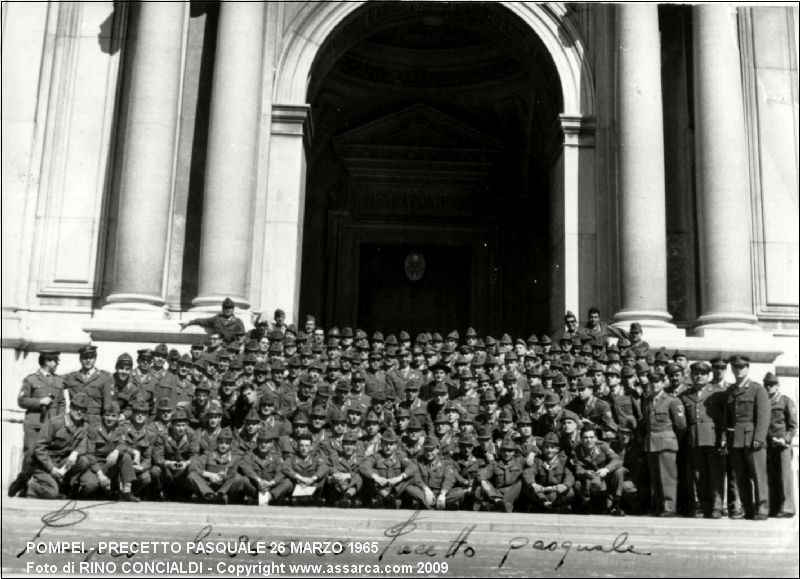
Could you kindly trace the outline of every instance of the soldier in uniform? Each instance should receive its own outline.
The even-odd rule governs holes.
[[[138,498],[131,494],[131,484],[135,477],[130,454],[123,452],[125,447],[125,429],[119,425],[118,420],[120,412],[116,402],[112,402],[104,409],[101,424],[89,424],[87,435],[87,450],[79,465],[83,470],[79,480],[79,498],[89,498],[102,488],[105,493],[115,495],[120,488],[119,499],[124,501],[139,502]]]
[[[273,446],[276,439],[274,432],[260,431],[258,438],[258,445],[256,450],[246,454],[238,464],[238,468],[243,477],[243,493],[254,503],[264,506],[278,504],[292,492],[292,483],[283,475],[281,453]],[[260,502],[258,496],[262,497]]]
[[[185,408],[179,408],[172,414],[170,427],[167,432],[160,435],[156,442],[153,454],[153,483],[157,485],[160,491],[171,498],[182,498],[189,467],[192,461],[199,453],[199,437],[188,425],[189,420]]]
[[[771,421],[768,434],[767,470],[770,492],[770,508],[771,515],[780,518],[793,518],[795,513],[795,504],[791,465],[792,459],[792,442],[797,430],[797,416],[794,402],[788,397],[780,393],[780,387],[777,377],[769,371],[764,377],[763,381],[768,393],[771,407]]]
[[[439,441],[434,437],[427,437],[423,445],[423,454],[414,461],[417,468],[417,476],[414,484],[408,487],[407,492],[416,502],[420,508],[442,510],[446,508],[458,509],[465,491],[461,488],[455,488],[455,469],[451,462],[440,455]]]
[[[41,350],[38,358],[39,370],[25,378],[18,396],[18,405],[25,410],[23,449],[24,457],[21,471],[9,488],[8,494],[12,497],[24,490],[33,471],[33,461],[38,435],[43,425],[48,419],[52,419],[64,412],[65,408],[64,389],[62,379],[54,374],[59,364],[60,352],[53,350]]]
[[[73,487],[81,473],[81,468],[78,462],[80,457],[86,453],[87,445],[87,427],[84,417],[89,404],[88,397],[83,393],[78,393],[70,402],[69,412],[57,416],[44,422],[39,433],[34,451],[33,471],[27,483],[27,497],[55,499],[62,494],[72,494]]]
[[[222,304],[222,309],[221,313],[205,318],[200,318],[180,323],[181,329],[182,330],[189,326],[194,325],[202,327],[210,333],[218,332],[226,342],[231,342],[239,335],[244,335],[245,331],[243,322],[238,318],[234,316],[235,304],[231,299],[226,297]]]
[[[544,437],[542,454],[534,459],[533,464],[528,466],[523,472],[523,493],[534,506],[549,512],[569,512],[570,506],[574,498],[573,486],[575,481],[569,461],[565,455],[560,452],[558,436],[554,433],[550,432]]]
[[[298,496],[291,501],[295,504],[300,503],[323,504],[321,492],[330,468],[325,457],[314,448],[311,434],[305,433],[295,437],[297,444],[296,450],[283,463],[282,472],[292,484],[293,488],[292,494]],[[312,494],[300,494],[298,487],[303,488],[314,487]]]
[[[74,397],[78,392],[85,392],[89,400],[89,407],[87,411],[86,420],[90,425],[99,425],[101,421],[101,416],[104,408],[108,407],[113,399],[113,392],[114,382],[110,374],[95,367],[97,356],[97,346],[88,345],[79,349],[79,357],[81,366],[80,370],[66,374],[63,378],[64,386],[69,391],[70,397]]]
[[[359,472],[360,465],[364,458],[358,446],[358,439],[352,432],[345,432],[341,438],[340,450],[329,454],[331,468],[326,489],[329,503],[341,508],[358,507],[362,504],[359,495],[363,485],[363,480]]]
[[[622,464],[620,468],[622,475],[622,486],[617,488],[615,492],[620,510],[624,507],[626,511],[635,514],[640,514],[643,501],[649,494],[648,470],[647,463],[641,440],[634,436],[633,430],[629,426],[623,425],[618,428],[616,439],[610,442],[611,449],[619,456]]]
[[[217,446],[215,450],[204,454],[195,456],[191,461],[186,479],[188,486],[197,497],[204,502],[225,504],[240,497],[244,487],[243,479],[237,472],[238,465],[241,455],[235,454],[232,450],[233,433],[226,426],[217,437]]]
[[[591,424],[586,424],[581,431],[581,444],[575,447],[574,454],[575,476],[576,480],[575,487],[576,493],[580,499],[584,512],[591,512],[598,510],[617,516],[624,515],[619,503],[619,495],[616,491],[623,486],[624,472],[620,469],[622,462],[618,456],[607,443],[599,440],[598,434],[599,428]]]
[[[500,451],[500,459],[490,462],[479,471],[477,479],[481,488],[482,510],[496,509],[511,513],[514,509],[514,505],[520,494],[522,487],[522,474],[525,467],[525,461],[517,455],[517,446],[510,438],[503,441]]]
[[[603,439],[607,441],[613,439],[617,426],[613,418],[611,408],[608,403],[600,399],[595,395],[596,385],[590,378],[582,377],[578,379],[577,389],[578,391],[578,397],[574,399],[567,405],[567,409],[573,411],[581,418],[601,427],[602,429]]]
[[[691,364],[691,375],[692,387],[681,394],[680,398],[685,408],[687,425],[686,442],[688,449],[689,466],[693,477],[695,491],[700,503],[700,511],[698,515],[716,519],[721,518],[725,476],[725,459],[721,452],[721,443],[725,436],[725,407],[727,392],[723,387],[710,384],[711,364],[701,361]]]
[[[416,475],[417,471],[413,462],[397,451],[397,437],[393,429],[387,429],[381,437],[380,450],[366,458],[361,464],[359,471],[365,482],[365,498],[368,505],[374,508],[382,506],[395,509],[399,508],[404,494]]]
[[[736,382],[728,389],[727,408],[728,434],[727,447],[735,474],[736,484],[746,517],[758,520],[767,520],[769,512],[769,496],[766,463],[766,445],[771,416],[771,408],[768,394],[763,386],[749,379],[749,359],[745,356],[732,356],[729,360]]]
[[[679,400],[664,391],[665,379],[663,373],[650,372],[648,378],[652,388],[652,394],[647,398],[643,407],[644,449],[646,453],[651,484],[651,495],[655,511],[662,517],[675,517],[678,479],[677,460],[678,442],[686,429],[686,423],[683,406]]]
[[[129,455],[134,476],[131,482],[131,492],[138,496],[145,496],[150,491],[152,480],[151,470],[153,465],[152,460],[152,455],[158,436],[147,429],[146,424],[149,408],[144,400],[136,399],[131,406],[131,416],[129,421],[122,425],[123,433],[123,448],[120,452]]]

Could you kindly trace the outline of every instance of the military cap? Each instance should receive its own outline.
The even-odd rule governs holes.
[[[549,392],[545,397],[544,405],[560,405],[561,401],[560,397],[555,392]]]
[[[725,369],[727,368],[727,361],[724,359],[720,357],[715,357],[717,358],[714,358],[709,361],[712,367],[712,368]]]
[[[396,417],[399,421],[402,418],[410,418],[410,413],[408,409],[403,407],[396,409]]]
[[[508,383],[516,383],[517,379],[516,375],[512,372],[509,371],[504,374],[503,374],[502,378],[503,382]]]
[[[479,440],[491,439],[491,433],[488,427],[483,426],[478,429],[477,436]]]
[[[500,412],[500,413],[498,417],[498,420],[504,422],[513,422],[513,416],[510,410],[506,409],[505,409]]]
[[[142,399],[136,399],[131,406],[132,413],[149,413],[150,409],[146,401]]]
[[[502,451],[515,451],[517,450],[517,446],[511,438],[505,438],[502,443],[501,447],[500,447]]]
[[[275,355],[280,355],[283,351],[283,345],[279,342],[274,342],[269,345],[268,349],[268,353]],[[294,344],[294,341],[291,340],[287,340],[286,343],[287,346]]]
[[[276,431],[271,429],[263,429],[259,431],[257,437],[257,441],[262,442],[266,441],[268,442],[277,439],[278,435]]]
[[[547,394],[541,383],[537,383],[530,387],[530,397],[543,397]]]
[[[449,423],[449,420],[447,416],[444,412],[439,412],[436,416],[434,420],[435,425],[436,424]]]
[[[420,389],[420,385],[418,381],[416,380],[411,380],[406,384],[405,389],[407,391],[419,391]]]
[[[217,359],[221,361],[226,360],[231,360],[232,356],[230,352],[228,351],[221,351],[216,354]]]
[[[445,412],[456,412],[460,413],[461,412],[461,408],[458,404],[453,401],[448,401],[445,406],[444,409]]]
[[[382,360],[383,358],[382,354],[379,352],[372,351],[369,355],[369,359],[372,360]]]
[[[482,394],[482,401],[485,403],[496,402],[496,396],[493,390],[488,390]]]
[[[116,365],[117,367],[122,366],[133,366],[133,359],[128,353],[124,353],[117,357]]]
[[[339,347],[339,339],[337,338],[332,338],[334,337],[327,339],[326,346],[328,349],[335,348]]]
[[[603,373],[604,371],[604,367],[600,364],[596,362],[589,366],[588,371],[592,373],[598,372]]]
[[[619,352],[615,351],[609,351],[606,356],[607,361],[610,362],[616,361],[620,361],[621,359]]]
[[[328,398],[332,397],[333,393],[330,385],[326,383],[321,383],[317,389],[316,395],[321,398]]]
[[[81,358],[86,357],[96,357],[97,350],[97,346],[91,345],[85,345],[78,350],[79,355]]]
[[[566,377],[562,374],[560,373],[559,372],[553,380],[553,386],[565,386],[567,385],[567,381]]]
[[[378,403],[382,404],[386,402],[386,396],[384,391],[380,390],[376,392],[375,392],[371,398],[371,402],[374,403]]]
[[[677,364],[671,363],[666,366],[665,373],[666,376],[670,376],[676,373],[683,374],[683,368]]]
[[[475,446],[476,442],[475,438],[472,434],[468,433],[461,433],[458,438],[458,444],[463,445],[468,445]]]
[[[361,329],[356,329],[355,334],[355,339],[358,340],[366,339],[368,337],[366,333],[366,332]]]
[[[604,374],[608,376],[609,375],[621,376],[620,375],[620,371],[614,367],[609,367],[605,370]]]
[[[195,392],[202,391],[210,392],[211,388],[208,382],[204,381],[199,382],[195,387]]]
[[[523,412],[517,420],[516,423],[518,426],[527,425],[532,425],[532,421],[529,414],[525,412]]]
[[[420,423],[415,416],[412,416],[407,427],[408,430],[421,430],[423,429]]]
[[[222,307],[225,308],[235,307],[235,304],[231,298],[227,297],[223,300],[222,305]]]
[[[359,441],[355,434],[349,431],[348,431],[346,432],[345,432],[342,439],[342,443],[345,444],[355,444]]]
[[[340,333],[340,337],[345,338],[352,338],[353,336],[353,332],[352,328],[348,327],[343,327]]]
[[[268,364],[262,361],[255,364],[254,371],[254,373],[261,374],[269,374],[270,372],[270,368]]]
[[[544,437],[543,442],[543,446],[549,445],[560,446],[560,443],[557,434],[552,432],[548,432]]]
[[[378,343],[382,343],[384,342],[384,338],[383,334],[379,331],[375,331],[377,332],[374,332],[371,339],[373,343],[378,342]]]
[[[339,409],[335,409],[332,413],[330,418],[330,422],[339,422],[341,423],[346,422],[347,418],[345,412]]]
[[[460,338],[459,334],[457,330],[454,330],[449,333],[448,332],[447,338],[448,340],[452,340],[459,341]]]
[[[183,406],[176,409],[171,418],[171,422],[188,422],[189,418],[186,410]]]
[[[304,373],[300,377],[299,381],[299,385],[302,386],[313,388],[316,384],[310,375]]]
[[[167,357],[169,352],[168,348],[165,343],[161,343],[156,346],[153,350],[152,355],[157,356]]]
[[[430,450],[439,448],[439,442],[437,438],[432,436],[427,436],[424,441],[422,448],[426,450]]]
[[[357,370],[352,373],[351,378],[351,382],[361,381],[365,381],[365,377],[363,373],[359,370]]]
[[[448,365],[441,361],[437,361],[437,362],[429,367],[429,369],[433,372],[440,370],[445,371],[443,372],[448,373],[450,372],[450,368]]]
[[[359,406],[349,406],[346,411],[348,414],[352,413],[362,415],[364,411],[363,407]]]
[[[632,332],[636,331],[638,332],[642,332],[642,328],[641,324],[637,322],[630,323],[630,327],[629,331]]]
[[[220,380],[223,384],[234,384],[237,378],[235,374],[231,372],[227,372],[222,375],[222,376]]]
[[[301,367],[301,363],[299,358],[296,354],[295,356],[290,357],[288,361],[288,366],[298,368],[296,367]]]
[[[709,373],[713,370],[711,364],[705,361],[697,361],[690,365],[690,372]]]
[[[207,415],[221,415],[224,413],[223,410],[222,405],[220,401],[215,399],[210,400],[207,408],[204,414]]]
[[[581,422],[580,417],[575,413],[569,410],[564,410],[561,416],[561,422],[568,420],[572,420],[578,424]]]
[[[379,423],[381,422],[377,414],[373,411],[369,411],[366,416],[365,421],[365,423]]]
[[[230,427],[223,427],[217,437],[217,441],[232,441],[233,437],[233,434]]]
[[[539,342],[540,344],[545,345],[552,344],[552,340],[551,339],[548,335],[544,334],[540,337]]]
[[[399,333],[399,340],[402,341],[409,341],[412,339],[411,338],[408,332],[401,330]]]
[[[181,356],[180,352],[176,349],[174,348],[169,350],[167,357],[168,360],[172,362],[172,361],[176,361],[180,360]],[[188,356],[188,353],[183,355]],[[189,358],[191,358],[190,355]]]
[[[255,408],[251,408],[246,415],[244,419],[245,422],[260,422],[261,418]]]
[[[665,374],[661,372],[654,370],[650,370],[647,374],[647,378],[651,383],[655,382],[659,382],[665,378]]]
[[[431,390],[432,394],[436,396],[440,395],[444,395],[448,394],[448,390],[447,386],[443,383],[437,383]]]
[[[644,361],[639,361],[635,363],[635,369],[637,373],[645,373],[649,371],[650,370],[650,366]]]
[[[630,367],[626,366],[627,367],[623,367],[621,371],[621,375],[625,377],[635,377],[637,374],[635,368]]]
[[[398,342],[397,337],[393,334],[391,334],[386,337],[384,343],[388,346],[397,346]]]
[[[314,406],[311,412],[311,418],[320,418],[320,417],[324,418],[328,415],[327,414],[326,410],[320,405],[316,405],[318,406]]]
[[[634,431],[629,421],[625,421],[620,423],[617,427],[616,432],[621,433],[632,435]]]
[[[631,343],[628,339],[623,337],[618,340],[617,345],[620,348],[625,348],[630,347]]]
[[[764,385],[776,385],[780,382],[778,382],[778,378],[771,372],[767,372],[764,377],[763,380]]]
[[[381,441],[387,443],[392,444],[397,442],[397,436],[392,428],[387,428],[384,432],[381,437]]]
[[[277,401],[276,396],[271,392],[266,392],[259,398],[259,408],[268,405],[276,405]]]
[[[667,355],[666,351],[662,350],[659,350],[655,355],[655,361],[662,362],[669,362],[670,360],[669,356]]]
[[[207,361],[202,358],[199,358],[192,363],[192,366],[201,370],[201,371],[205,371],[207,367]]]
[[[442,336],[439,332],[434,332],[428,341],[433,342],[442,342],[444,341]]]
[[[178,363],[184,365],[192,365],[193,361],[190,355],[188,354],[182,354],[178,359]]]
[[[298,411],[294,416],[292,422],[294,424],[309,424],[309,420],[306,414],[302,411]]]
[[[120,408],[119,404],[115,401],[111,401],[108,406],[103,410],[104,414],[119,414],[120,412]]]
[[[145,348],[137,350],[137,354],[139,358],[149,359],[152,358],[152,350],[149,348]]]
[[[244,356],[243,361],[244,364],[256,364],[257,362],[257,358],[255,354],[249,353]]]
[[[237,358],[235,358],[231,361],[230,365],[230,369],[233,371],[241,370],[243,366],[241,359]]]
[[[414,356],[422,354],[426,357],[435,356],[439,356],[435,349],[427,345],[424,350],[418,346],[414,346],[412,349],[412,353]]]
[[[464,344],[458,347],[459,356],[456,363],[461,363],[465,364],[468,363],[465,356],[473,352],[473,348],[468,345]]]
[[[490,383],[492,380],[491,376],[485,373],[479,373],[477,376],[477,380],[479,385],[482,384]]]
[[[354,358],[353,354],[349,351],[344,351],[340,356],[340,360],[346,360],[352,362]]]
[[[346,394],[350,392],[350,388],[349,384],[345,378],[338,380],[336,385],[335,392],[341,394]]]
[[[750,361],[749,357],[742,355],[733,355],[728,359],[728,363],[732,366],[750,366]]]
[[[578,379],[577,389],[594,388],[595,386],[591,378],[590,378],[584,376]]]
[[[163,411],[173,411],[174,409],[171,399],[167,397],[161,397],[157,403],[156,410],[160,412]]]
[[[464,425],[469,424],[476,424],[472,415],[468,413],[466,413],[460,419],[460,424]]]
[[[485,344],[487,348],[491,348],[495,347],[497,342],[495,338],[491,336],[486,336],[484,340]]]
[[[454,353],[455,349],[452,345],[448,344],[446,344],[441,347],[441,353],[449,355]]]

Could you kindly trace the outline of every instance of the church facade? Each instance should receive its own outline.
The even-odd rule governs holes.
[[[651,346],[684,351],[693,359],[741,353],[751,356],[755,380],[772,370],[797,400],[798,352],[798,11],[796,6],[672,5],[424,1],[392,3],[350,2],[65,2],[3,3],[2,369],[3,434],[21,442],[18,384],[35,368],[39,348],[62,350],[62,372],[77,369],[77,349],[90,342],[99,345],[99,367],[112,371],[117,354],[160,342],[185,348],[203,332],[180,329],[179,322],[218,310],[224,297],[232,297],[242,318],[283,308],[290,324],[315,314],[318,324],[392,333],[476,329],[480,335],[525,337],[557,332],[568,309],[583,319],[591,306],[622,328],[639,321]],[[19,444],[3,454],[3,483],[19,459]]]

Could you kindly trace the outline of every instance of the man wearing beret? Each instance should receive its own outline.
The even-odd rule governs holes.
[[[771,408],[771,421],[768,434],[767,469],[770,492],[770,513],[777,518],[792,518],[795,513],[795,504],[791,465],[792,459],[792,450],[791,445],[797,430],[797,417],[795,404],[790,398],[780,393],[780,387],[777,377],[769,371],[763,380],[769,396]]]
[[[100,425],[103,410],[109,406],[113,399],[114,380],[108,372],[102,370],[98,370],[95,366],[97,358],[97,346],[88,345],[80,348],[78,352],[81,366],[80,370],[69,373],[64,376],[64,387],[69,390],[70,397],[74,397],[78,392],[85,392],[89,401],[89,406],[85,419],[89,425]]]
[[[55,499],[62,494],[72,494],[77,480],[81,473],[81,469],[78,463],[79,458],[87,452],[87,427],[84,417],[89,404],[88,397],[83,393],[78,393],[70,402],[69,411],[46,421],[39,432],[34,452],[33,471],[27,483],[27,497]]]
[[[9,488],[8,494],[12,497],[24,490],[33,471],[33,464],[34,452],[39,433],[43,425],[48,419],[52,419],[64,412],[65,408],[64,388],[62,379],[55,374],[60,358],[60,352],[53,350],[43,350],[39,353],[38,360],[39,368],[36,372],[25,377],[18,398],[18,405],[26,411],[23,424],[24,433],[23,446],[23,462],[21,471]]]
[[[211,452],[196,456],[192,460],[188,470],[187,479],[187,485],[198,498],[204,502],[225,504],[240,497],[243,490],[243,479],[237,472],[240,455],[235,454],[232,450],[233,434],[226,426],[217,437],[217,448]]]
[[[199,453],[199,437],[188,425],[189,420],[185,408],[179,408],[172,413],[170,426],[167,432],[160,435],[156,442],[153,454],[154,472],[153,483],[167,496],[174,499],[183,498],[186,485],[186,479],[191,462]]]
[[[666,377],[663,373],[652,371],[647,375],[652,389],[652,394],[646,398],[642,408],[643,418],[644,449],[646,453],[651,484],[651,496],[655,511],[660,517],[676,517],[677,484],[678,480],[677,460],[678,444],[686,429],[685,409],[679,400],[664,391]]]
[[[702,361],[691,364],[691,378],[692,386],[680,396],[686,412],[687,431],[685,440],[688,447],[689,465],[692,473],[695,493],[699,500],[701,511],[698,515],[716,519],[721,518],[725,476],[725,460],[721,448],[726,444],[725,425],[725,414],[727,391],[723,386],[710,384],[711,366],[708,362]]]
[[[248,452],[238,464],[238,469],[243,477],[243,489],[245,496],[249,498],[250,502],[264,506],[281,502],[292,490],[292,483],[283,475],[281,454],[275,446],[276,437],[274,433],[262,431],[258,437],[258,445],[255,451]]]
[[[768,519],[769,509],[769,496],[766,463],[766,444],[770,424],[771,412],[769,397],[763,386],[749,379],[749,357],[737,355],[728,360],[735,378],[735,382],[728,391],[727,404],[727,429],[728,435],[727,446],[735,475],[737,489],[746,517],[761,521]]]
[[[194,325],[202,327],[210,333],[217,332],[221,335],[225,342],[230,342],[236,339],[237,335],[244,335],[245,331],[243,322],[238,318],[234,316],[235,304],[228,296],[222,303],[222,312],[206,318],[199,318],[180,323],[181,329],[182,330],[189,326]]]

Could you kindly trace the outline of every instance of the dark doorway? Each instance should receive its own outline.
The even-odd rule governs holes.
[[[403,329],[414,335],[424,331],[448,332],[454,329],[465,328],[470,324],[471,257],[471,247],[420,246],[410,245],[362,245],[360,258],[358,327],[379,329],[387,333],[396,333]]]

